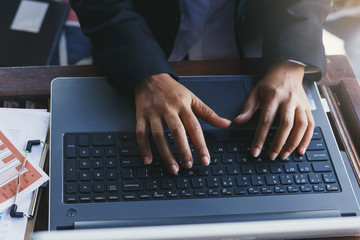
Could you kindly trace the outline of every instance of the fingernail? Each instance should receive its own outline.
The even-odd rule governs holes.
[[[231,124],[233,122],[231,120],[227,119],[224,118],[224,120],[228,123],[226,124]]]
[[[201,158],[203,164],[205,165],[209,165],[210,161],[210,160],[207,156],[203,156],[202,159]]]
[[[290,153],[291,152],[286,151],[282,154],[282,158],[283,160],[289,157]]]
[[[272,151],[269,155],[269,157],[271,160],[275,160],[278,155],[277,153],[273,152]]]
[[[258,148],[254,148],[252,154],[254,157],[258,157],[260,154],[260,149]]]
[[[184,164],[186,168],[191,168],[193,164],[192,161],[186,161],[188,162],[184,162],[186,163]]]
[[[178,170],[178,167],[174,164],[173,164],[170,169],[172,170],[170,171],[174,174],[177,174]]]
[[[148,156],[145,156],[144,159],[144,164],[149,165],[147,164],[151,164],[150,159]]]
[[[304,155],[306,151],[306,148],[305,147],[301,147],[299,151],[300,155]]]

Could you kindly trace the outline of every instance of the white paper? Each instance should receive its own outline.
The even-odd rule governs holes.
[[[32,109],[18,109],[0,108],[0,128],[2,125],[9,134],[8,138],[16,137],[16,141],[12,140],[16,145],[22,146],[20,148],[24,149],[27,140],[39,139],[45,141],[49,125],[49,114],[46,110]],[[0,214],[0,240],[4,240],[11,239],[11,240],[24,239],[27,222],[27,218],[10,218],[9,209]],[[30,194],[22,199],[18,199],[18,211],[28,213],[30,208],[31,199],[33,194]],[[34,146],[31,153],[28,158],[33,164],[39,165],[43,148]]]
[[[40,2],[27,0],[23,0],[19,5],[18,9],[16,13],[10,28],[12,30],[22,31],[34,33],[39,33],[49,5],[49,3],[44,2]]]

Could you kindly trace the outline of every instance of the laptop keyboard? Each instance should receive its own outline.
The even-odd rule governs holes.
[[[78,134],[70,133],[64,135],[64,170],[64,203],[98,202],[111,201],[138,201],[170,199],[231,197],[241,197],[265,195],[302,194],[337,192],[341,191],[320,127],[316,127],[309,147],[305,155],[301,156],[296,153],[291,154],[287,159],[283,160],[279,158],[273,161],[266,156],[275,131],[271,130],[262,152],[259,157],[252,157],[249,150],[254,131],[248,130],[216,130],[204,132],[211,158],[210,166],[203,166],[198,161],[190,140],[190,147],[193,153],[194,164],[191,169],[180,168],[178,175],[170,174],[163,166],[157,150],[153,147],[153,162],[149,165],[144,165],[136,141],[135,133],[110,133]],[[175,147],[171,134],[168,134],[168,141],[176,159],[177,157]]]

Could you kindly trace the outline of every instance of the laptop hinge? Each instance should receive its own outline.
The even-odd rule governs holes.
[[[193,224],[210,223],[233,222],[249,221],[280,220],[293,219],[316,218],[341,217],[341,213],[337,210],[322,210],[320,211],[310,211],[288,212],[269,213],[261,214],[243,214],[221,215],[196,216],[186,217],[157,218],[135,219],[114,220],[104,221],[88,221],[74,222],[74,229],[100,228],[125,227],[151,226],[172,225]]]

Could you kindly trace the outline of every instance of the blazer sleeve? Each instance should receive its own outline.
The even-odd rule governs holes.
[[[83,32],[91,39],[93,47],[93,54],[95,62],[99,65],[107,75],[113,79],[116,83],[126,87],[133,88],[135,84],[149,76],[159,73],[169,73],[173,78],[177,79],[178,77],[168,62],[163,50],[155,39],[144,18],[139,13],[135,11],[132,1],[128,0],[70,0],[70,4],[78,16]]]
[[[322,41],[323,24],[331,8],[331,0],[270,0],[265,2],[266,18],[263,39],[263,55],[265,63],[268,66],[276,62],[284,60],[294,60],[299,61],[307,65],[316,67],[321,71],[313,77],[314,81],[319,79],[326,73],[326,60],[324,48]]]

